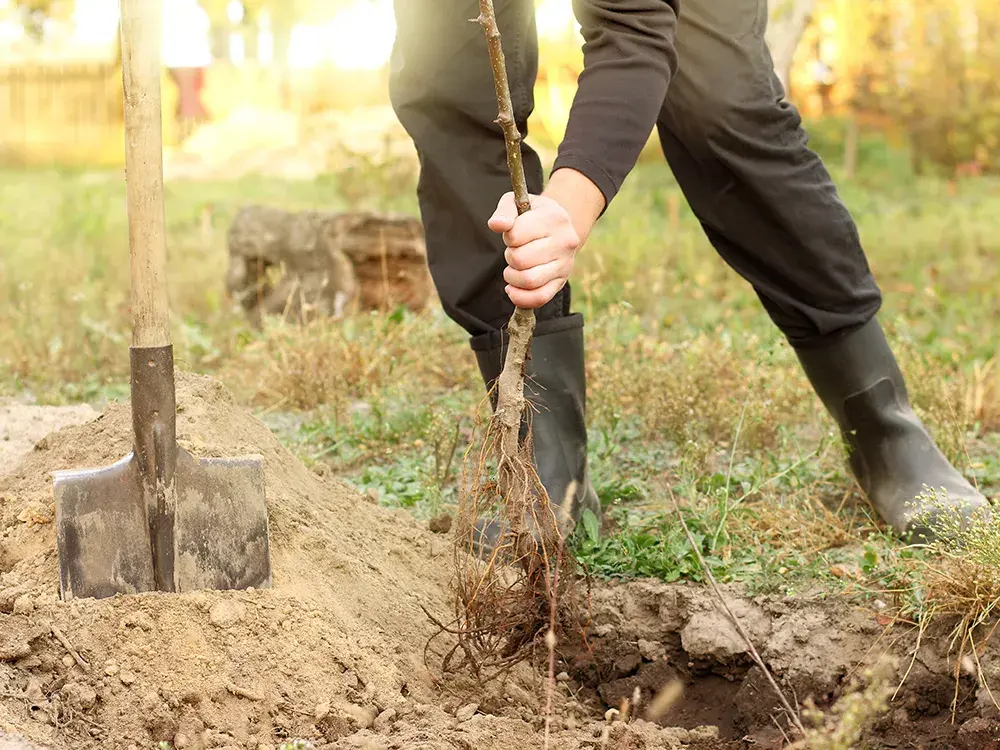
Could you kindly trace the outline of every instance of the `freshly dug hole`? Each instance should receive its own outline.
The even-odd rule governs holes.
[[[719,748],[785,747],[772,717],[782,719],[782,708],[759,668],[752,665],[747,647],[709,590],[693,585],[639,581],[595,588],[592,605],[593,616],[587,649],[562,651],[559,668],[577,701],[615,707],[639,695],[639,702],[629,707],[633,715],[644,716],[656,693],[676,682],[684,687],[675,703],[655,719],[661,725],[696,731],[706,724],[717,728]],[[896,658],[897,672],[891,687],[903,684],[885,715],[875,718],[869,748],[918,747],[977,750],[1000,749],[1000,712],[977,677],[963,669],[957,688],[958,710],[954,725],[951,721],[951,702],[956,696],[955,653],[950,650],[949,630],[955,623],[943,620],[930,626],[910,668],[917,633],[902,624],[888,634],[875,609],[837,599],[758,596],[750,600],[737,586],[726,587],[724,595],[787,696],[804,705],[807,700],[826,710],[846,695],[852,678],[887,654]],[[1000,662],[999,645],[990,641],[979,658],[993,686],[997,672],[988,665]]]

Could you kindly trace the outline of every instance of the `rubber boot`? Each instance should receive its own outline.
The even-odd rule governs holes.
[[[943,516],[958,511],[964,525],[980,514],[985,518],[990,514],[988,501],[945,458],[911,407],[904,379],[879,323],[875,318],[863,327],[822,348],[797,350],[797,355],[816,392],[838,424],[848,446],[850,466],[862,489],[879,515],[901,538],[916,543],[929,543],[935,539],[934,530]]]
[[[587,456],[586,399],[582,314],[538,321],[531,344],[525,379],[525,395],[531,405],[532,442],[538,474],[559,519],[569,519],[569,528],[559,528],[564,537],[572,532],[586,508],[601,518],[600,503],[589,477]],[[496,404],[496,394],[492,387],[503,369],[507,338],[506,332],[495,332],[473,338],[471,342],[486,387],[491,390],[494,409]],[[504,526],[497,520],[481,521],[476,526],[476,547],[490,551],[504,532]],[[563,510],[570,484],[576,480],[576,491],[569,514]]]

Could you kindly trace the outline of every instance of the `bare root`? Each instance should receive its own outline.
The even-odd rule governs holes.
[[[496,384],[496,400],[492,418],[466,457],[456,531],[454,588],[455,614],[453,623],[438,623],[438,637],[447,636],[450,643],[442,657],[443,671],[467,669],[481,682],[495,678],[533,655],[537,646],[543,646],[548,656],[550,704],[556,648],[561,634],[580,627],[573,617],[572,590],[576,577],[572,555],[567,555],[561,529],[569,525],[557,516],[534,465],[528,404],[524,394],[524,381],[536,319],[533,309],[516,308],[507,326],[505,364]],[[519,215],[531,209],[520,149],[521,136],[515,122],[501,41],[492,0],[480,0],[480,16],[473,20],[482,26],[488,46],[499,109],[497,121],[504,135],[513,190]],[[479,544],[486,528],[494,529],[492,547]],[[572,488],[563,507],[568,511],[576,488]]]

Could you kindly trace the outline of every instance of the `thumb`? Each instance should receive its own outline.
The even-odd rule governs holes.
[[[494,213],[488,221],[488,226],[492,231],[500,233],[510,231],[513,227],[518,214],[513,192],[507,192],[500,200]]]

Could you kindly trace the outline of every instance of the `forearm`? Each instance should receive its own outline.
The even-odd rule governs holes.
[[[568,213],[581,245],[586,241],[593,227],[606,207],[606,201],[603,194],[593,181],[581,172],[571,168],[563,168],[553,173],[542,195],[553,199]]]
[[[574,0],[574,8],[584,36],[584,69],[580,76],[565,136],[560,146],[552,177],[554,181],[563,167],[575,170],[585,176],[601,193],[605,207],[614,198],[648,140],[662,107],[670,80],[676,69],[674,42],[676,14],[671,0]]]

